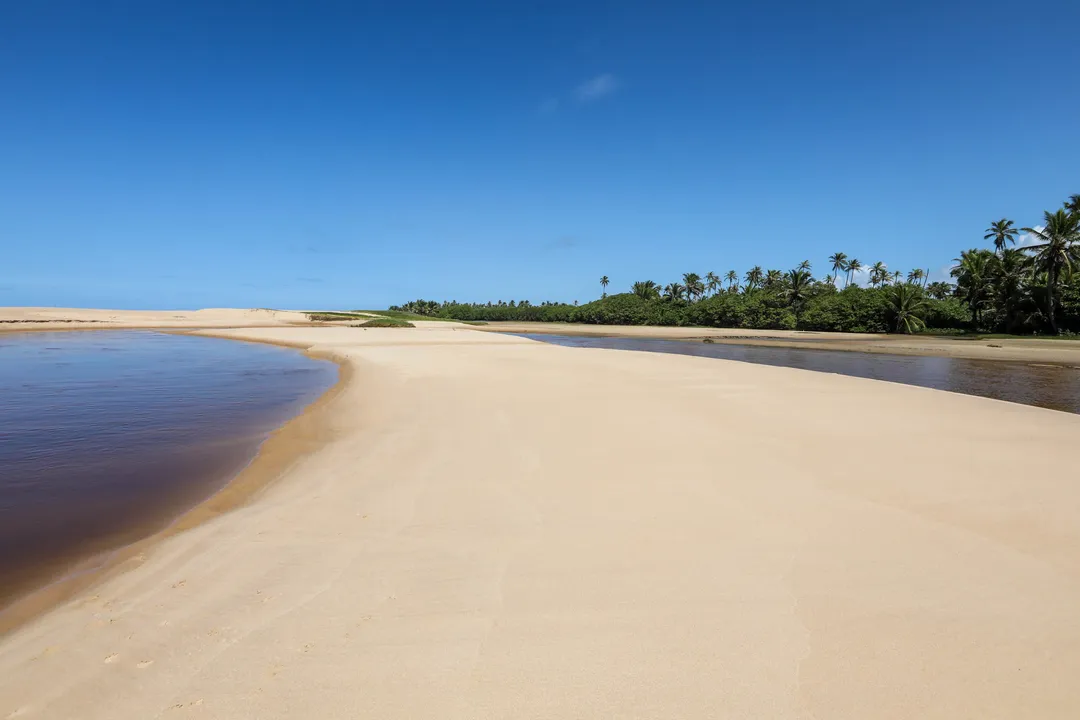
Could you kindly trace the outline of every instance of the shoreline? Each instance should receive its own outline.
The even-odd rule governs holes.
[[[212,332],[223,328],[196,329],[119,327],[115,328],[71,328],[71,330],[154,330],[171,334],[195,334],[241,342],[255,342],[300,350],[308,358],[335,362],[339,374],[333,385],[298,413],[267,434],[245,466],[210,496],[178,515],[164,528],[146,537],[80,561],[62,576],[20,596],[0,611],[0,640],[55,608],[117,575],[141,565],[148,553],[165,540],[246,505],[281,478],[296,461],[329,442],[333,438],[319,439],[330,430],[329,405],[348,387],[354,376],[354,365],[346,359],[331,352],[310,352],[305,344],[251,340]]]
[[[895,715],[1063,718],[1080,702],[1080,690],[1068,682],[1080,664],[1080,623],[1076,619],[1080,493],[1069,479],[1071,446],[1080,418],[1043,409],[861,378],[701,357],[568,348],[502,335],[440,329],[374,330],[311,327],[217,331],[232,339],[298,347],[351,368],[350,382],[324,408],[310,448],[240,505],[165,538],[144,556],[116,568],[95,588],[4,638],[0,660],[0,711],[47,717],[109,718],[202,715],[224,718],[365,715],[384,717],[576,717],[584,706],[603,716],[704,717],[717,712],[784,718]],[[870,458],[892,458],[897,447],[918,448],[917,463],[836,461],[838,445]]]
[[[712,342],[718,344],[925,357],[938,357],[1029,364],[1047,364],[1072,368],[1080,368],[1080,340],[1049,338],[998,338],[978,339],[928,335],[873,334],[838,333],[807,331],[752,330],[719,328],[651,326],[583,325],[562,323],[493,322],[476,327],[476,331],[507,334],[543,334],[573,337],[610,337],[614,338],[672,340],[687,342]]]

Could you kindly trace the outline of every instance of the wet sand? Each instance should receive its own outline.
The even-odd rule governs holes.
[[[232,337],[300,346],[336,357],[353,371],[339,394],[281,432],[284,438],[306,421],[306,442],[280,444],[279,480],[233,511],[146,546],[130,567],[4,638],[0,647],[0,712],[52,718],[181,717],[767,717],[1072,718],[1080,704],[1080,619],[1080,490],[1072,480],[1071,445],[1080,434],[1080,418],[1063,413],[870,380],[703,358],[549,346],[516,337],[452,329],[267,328],[223,332]]]
[[[923,335],[896,335],[684,327],[622,326],[528,322],[493,322],[475,329],[490,332],[554,334],[572,336],[639,338],[701,341],[707,338],[713,342],[766,347],[783,347],[870,353],[961,358],[979,360],[997,360],[1013,362],[1042,363],[1080,367],[1080,340],[1049,338],[1016,338],[984,339]]]

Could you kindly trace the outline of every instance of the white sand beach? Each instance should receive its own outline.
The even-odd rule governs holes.
[[[1080,486],[1075,482],[1080,416],[859,378],[693,357],[550,346],[511,336],[444,326],[411,330],[281,327],[210,331],[228,337],[303,347],[346,364],[348,379],[334,397],[286,426],[267,446],[278,458],[264,487],[229,512],[205,512],[185,530],[157,540],[92,586],[0,639],[0,717],[19,718],[770,718],[1066,719],[1080,712]]]

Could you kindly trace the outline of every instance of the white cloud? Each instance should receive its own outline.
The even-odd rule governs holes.
[[[589,102],[597,100],[610,95],[617,91],[621,86],[620,81],[613,75],[605,73],[597,76],[586,81],[579,85],[576,90],[576,95],[579,101],[584,102]]]
[[[1040,239],[1031,233],[1024,233],[1018,237],[1015,246],[1018,248],[1028,247],[1039,243]],[[1036,225],[1033,229],[1040,231],[1045,230],[1044,226]]]

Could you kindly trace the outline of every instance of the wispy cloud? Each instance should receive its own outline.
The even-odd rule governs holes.
[[[576,90],[576,95],[579,101],[584,102],[592,102],[611,95],[617,91],[621,86],[619,79],[612,74],[606,73],[592,78],[580,84]]]

